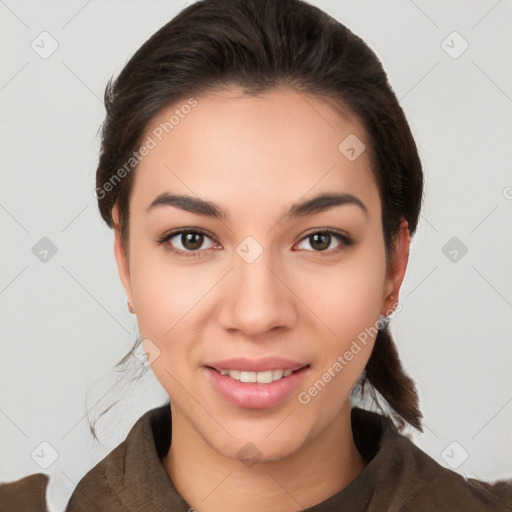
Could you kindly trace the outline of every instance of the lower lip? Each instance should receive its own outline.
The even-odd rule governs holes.
[[[205,368],[214,387],[223,397],[233,404],[240,407],[260,409],[271,407],[278,404],[283,401],[288,397],[297,389],[304,379],[310,368],[308,366],[294,372],[290,375],[269,383],[243,383],[208,367]]]

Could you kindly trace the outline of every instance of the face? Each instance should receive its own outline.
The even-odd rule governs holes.
[[[129,248],[125,255],[116,231],[116,259],[127,296],[133,300],[141,337],[150,356],[152,371],[170,396],[174,420],[194,431],[216,452],[236,459],[239,449],[251,441],[266,461],[287,457],[328,430],[347,408],[349,394],[370,357],[379,316],[396,301],[407,259],[408,242],[406,222],[390,268],[386,263],[379,194],[365,150],[354,160],[352,151],[339,151],[340,143],[350,136],[369,146],[360,124],[338,117],[322,99],[277,89],[257,97],[244,96],[235,88],[196,98],[197,106],[180,110],[179,122],[166,134],[161,127],[181,105],[174,105],[153,119],[146,132],[156,143],[136,168],[130,204]],[[337,199],[313,202],[308,209],[300,206],[323,194],[337,195]],[[177,200],[169,195],[192,198]]]

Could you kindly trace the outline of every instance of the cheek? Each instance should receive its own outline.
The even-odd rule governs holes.
[[[206,283],[195,276],[193,267],[175,266],[171,265],[171,255],[167,256],[164,249],[141,243],[132,253],[130,272],[133,295],[136,300],[137,321],[139,326],[141,338],[149,338],[161,341],[175,336],[186,323],[186,316],[205,292]]]
[[[301,275],[301,288],[307,296],[312,309],[325,324],[325,332],[333,334],[332,338],[347,340],[356,335],[362,329],[373,324],[378,320],[382,304],[386,268],[384,252],[376,251],[359,252],[341,265],[317,271],[313,278],[309,273]]]
[[[196,324],[190,324],[200,307],[199,300],[208,292],[207,285],[210,279],[199,279],[191,268],[173,266],[158,253],[164,250],[156,248],[145,250],[140,248],[133,253],[131,276],[133,295],[136,299],[137,322],[141,340],[151,339],[148,350],[144,344],[145,353],[154,351],[157,356],[151,362],[151,371],[173,399],[178,398],[182,392],[179,383],[187,381],[186,370],[192,364],[193,354],[191,350],[195,344],[196,332],[200,332]],[[187,400],[185,395],[181,400]]]
[[[317,273],[313,283],[311,277],[303,276],[302,290],[316,289],[308,305],[318,316],[323,350],[318,352],[318,373],[315,378],[319,378],[324,382],[334,382],[329,387],[331,393],[337,396],[345,395],[353,386],[362,372],[371,354],[378,330],[378,321],[381,310],[386,268],[384,251],[378,245],[366,251],[360,251],[353,259],[322,274]],[[332,379],[333,375],[344,377]]]

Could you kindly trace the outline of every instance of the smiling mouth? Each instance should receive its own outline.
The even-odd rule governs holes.
[[[256,372],[254,371],[247,371],[232,369],[228,370],[224,369],[217,370],[216,368],[208,367],[222,375],[230,377],[231,379],[245,383],[255,383],[268,384],[288,377],[293,373],[303,370],[311,366],[308,364],[296,370],[286,369],[276,369]]]

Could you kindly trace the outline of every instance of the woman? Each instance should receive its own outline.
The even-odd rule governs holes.
[[[377,57],[360,38],[318,9],[298,0],[203,0],[188,7],[156,33],[134,55],[105,94],[106,115],[95,189],[101,216],[115,232],[115,256],[130,311],[135,314],[148,363],[171,401],[142,415],[123,442],[81,479],[67,506],[67,511],[274,511],[511,510],[512,481],[492,484],[465,478],[439,465],[402,434],[407,425],[423,430],[415,384],[402,368],[386,322],[400,309],[399,295],[408,260],[410,239],[417,226],[423,190],[422,168],[410,129]],[[39,474],[3,486],[1,498],[6,510],[44,510],[45,475]],[[353,406],[350,399],[358,393],[382,405],[381,414]]]

